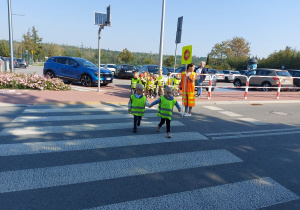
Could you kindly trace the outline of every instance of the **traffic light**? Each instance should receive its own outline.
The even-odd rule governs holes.
[[[107,21],[106,19],[107,26],[111,26],[111,21],[110,8],[110,4],[107,8]]]

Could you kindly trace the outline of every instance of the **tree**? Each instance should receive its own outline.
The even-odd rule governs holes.
[[[245,40],[244,38],[240,37],[234,37],[230,42],[229,46],[231,50],[229,51],[233,54],[230,54],[236,57],[249,57],[250,47],[250,43]]]
[[[9,45],[8,42],[7,42],[3,40],[0,42],[0,55],[5,57],[9,57],[10,55]]]
[[[168,57],[163,61],[163,65],[169,67],[170,67],[174,66],[175,58],[174,56],[170,56]]]
[[[126,48],[122,50],[124,51],[119,54],[119,58],[118,58],[120,62],[129,63],[134,59],[134,57],[132,53],[128,50],[126,49],[128,48]]]

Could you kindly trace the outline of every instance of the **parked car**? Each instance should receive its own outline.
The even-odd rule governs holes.
[[[299,77],[299,78],[293,78],[293,83],[296,87],[300,87],[300,75],[300,70],[295,70],[289,69],[291,70],[287,70],[292,76],[293,77]],[[297,89],[298,92],[300,89]]]
[[[44,64],[43,74],[52,78],[56,78],[54,77],[60,78],[67,81],[81,82],[82,85],[88,87],[94,84],[98,84],[98,67],[91,62],[83,58],[73,57],[55,56],[57,57],[50,57]],[[100,67],[100,81],[101,85],[106,85],[113,82],[113,77],[111,71]]]
[[[150,73],[157,74],[158,74],[159,66],[157,65],[143,65],[142,67],[142,71],[145,72],[145,71]],[[167,67],[162,67],[164,79],[165,84],[166,83],[168,79],[167,73],[168,75],[169,71],[165,68]]]
[[[285,70],[271,69],[266,69],[262,68],[262,69],[251,70],[245,74],[248,78],[249,77],[253,75],[262,76],[275,76],[273,77],[255,77],[251,78],[249,82],[249,86],[253,86],[262,87],[263,91],[267,91],[271,90],[267,87],[278,87],[278,85],[281,78],[281,86],[284,87],[293,87],[293,79],[289,72]],[[236,87],[245,86],[247,81],[247,77],[236,77],[233,82],[234,86]]]
[[[120,78],[120,79],[123,78],[130,78],[130,80],[133,76],[133,72],[137,71],[135,67],[132,65],[126,64],[122,64],[117,66],[117,70],[115,72],[115,77]]]
[[[218,81],[224,81],[225,79],[224,73],[220,70],[210,69],[209,68],[208,73],[215,76],[217,80]]]
[[[228,70],[222,70],[222,71],[224,74],[224,78],[225,82],[233,82],[235,76],[237,75],[241,75],[240,72],[236,71]]]
[[[248,71],[249,70],[237,70],[239,71],[241,75],[245,75]]]
[[[104,67],[105,68],[111,71],[114,76],[117,66],[116,64],[105,64]]]
[[[14,59],[14,68],[19,68],[20,67],[16,59]],[[6,60],[10,62],[8,63],[10,63],[11,59],[9,58]],[[9,65],[10,65],[11,64],[9,64]]]
[[[174,67],[166,67],[167,70],[172,73],[174,72]]]
[[[186,66],[182,66],[178,67],[175,71],[175,73],[181,73],[186,70]]]
[[[28,62],[22,59],[16,59],[17,62],[19,67],[21,68],[25,68],[28,67]]]

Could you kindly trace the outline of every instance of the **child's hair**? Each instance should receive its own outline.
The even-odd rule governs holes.
[[[165,86],[164,90],[165,94],[167,92],[171,92],[172,91],[172,87],[171,87],[167,85],[168,86]]]
[[[138,72],[136,71],[134,72],[133,73],[134,76],[138,76]]]
[[[156,74],[155,73],[154,78],[158,78],[158,75]]]
[[[169,77],[171,74],[171,72],[168,72],[167,76]]]
[[[144,75],[142,73],[138,76],[143,77],[144,77]]]
[[[138,83],[137,85],[136,83],[136,89],[143,90],[144,90],[144,86],[142,84]]]

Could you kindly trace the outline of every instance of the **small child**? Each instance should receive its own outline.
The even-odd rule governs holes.
[[[175,104],[179,112],[181,112],[181,108],[178,102],[171,96],[172,92],[172,88],[168,86],[166,86],[164,92],[166,93],[158,99],[150,104],[149,107],[150,108],[154,105],[158,104],[159,102],[158,113],[157,115],[161,117],[161,120],[159,124],[158,125],[157,131],[160,132],[161,127],[166,121],[167,131],[167,138],[171,138],[170,131],[170,126],[173,108]]]
[[[150,98],[153,98],[154,93],[153,95],[154,85],[154,75],[155,74],[151,73],[149,79],[148,77],[146,88],[147,86],[148,93]]]
[[[166,85],[170,86],[174,84],[172,84],[173,82],[173,78],[171,76],[171,72],[170,72],[166,75],[168,76],[167,83]]]
[[[135,91],[136,89],[136,93],[131,95],[128,104],[128,111],[129,113],[134,115],[134,125],[133,132],[136,133],[137,133],[137,126],[140,126],[141,121],[143,116],[145,112],[145,106],[149,106],[149,104],[146,98],[143,94],[144,86],[138,83],[136,86]]]
[[[139,81],[138,72],[137,71],[133,73],[133,77],[131,81],[131,94],[134,94],[136,91],[136,84],[140,82]]]
[[[158,76],[156,73],[154,76],[154,86],[153,90],[154,94],[153,94],[156,99],[158,95]]]
[[[142,73],[138,76],[140,77],[139,83],[143,85],[145,88],[146,82],[146,80],[143,74]]]
[[[158,83],[158,91],[157,91],[159,96],[165,95],[164,94],[164,80],[163,71],[161,68],[158,72],[157,85]]]
[[[173,93],[174,96],[179,96],[179,92],[180,88],[179,88],[181,80],[181,76],[180,74],[176,74],[176,76],[173,81],[174,84]]]

